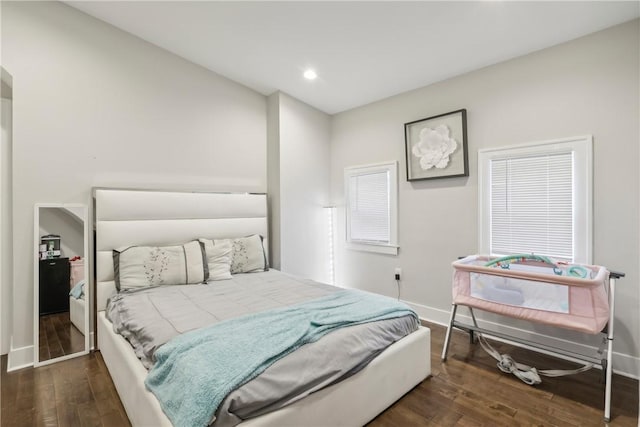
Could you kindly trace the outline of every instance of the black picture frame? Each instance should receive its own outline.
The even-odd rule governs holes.
[[[469,176],[466,116],[466,109],[462,109],[410,122],[404,124],[405,134],[405,146],[407,181],[412,181]]]

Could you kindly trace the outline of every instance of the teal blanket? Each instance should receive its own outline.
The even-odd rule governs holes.
[[[410,315],[418,319],[417,315],[405,305],[390,298],[355,290],[345,290],[298,305],[262,312],[224,321],[209,327],[187,333],[173,339],[158,349],[155,354],[156,361],[145,381],[146,387],[156,395],[165,413],[175,426],[208,426],[214,419],[214,415],[218,407],[229,393],[257,376],[278,360],[305,344],[314,342],[333,330],[358,324]]]

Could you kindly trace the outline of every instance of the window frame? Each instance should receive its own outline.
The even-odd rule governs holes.
[[[484,254],[499,255],[490,253],[491,245],[491,161],[495,159],[505,159],[525,156],[568,153],[573,153],[573,240],[573,262],[591,264],[593,251],[592,237],[593,209],[593,139],[591,135],[573,137],[492,148],[478,149],[478,245],[479,253]]]
[[[388,162],[364,165],[345,167],[344,172],[345,212],[345,237],[347,249],[392,255],[397,255],[399,247],[398,244],[398,166],[397,161]],[[369,174],[378,172],[389,172],[389,242],[387,243],[356,240],[351,239],[350,232],[350,200],[349,181],[350,177]]]

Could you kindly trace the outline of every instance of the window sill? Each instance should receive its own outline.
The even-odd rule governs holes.
[[[395,245],[391,245],[371,244],[364,243],[346,242],[346,248],[350,250],[355,250],[359,251],[377,253],[397,256],[399,247]]]

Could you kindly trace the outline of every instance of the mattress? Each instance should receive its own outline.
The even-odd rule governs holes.
[[[127,338],[134,347],[137,355],[147,367],[152,366],[154,350],[178,335],[226,320],[275,308],[287,307],[335,293],[338,288],[292,277],[274,270],[266,272],[234,275],[232,280],[213,282],[207,285],[167,286],[123,293],[113,297],[108,306],[107,312],[115,330]],[[229,394],[217,410],[214,426],[233,426],[248,418],[252,418],[278,409],[297,401],[308,395],[345,379],[359,371],[390,345],[416,330],[418,326],[414,316],[403,317],[353,326],[333,332],[316,342],[308,344],[273,364],[260,375]]]
[[[84,335],[85,333],[85,301],[84,297],[77,299],[71,296],[69,297],[70,303],[69,302],[70,311],[70,319],[73,325]]]

